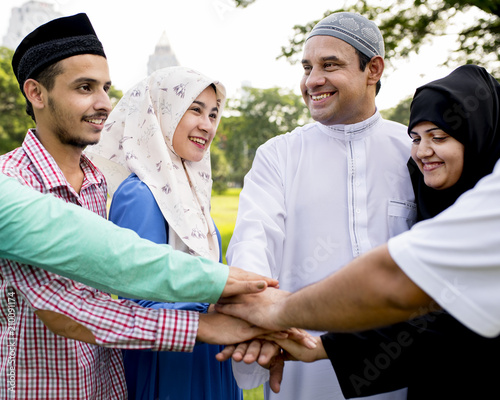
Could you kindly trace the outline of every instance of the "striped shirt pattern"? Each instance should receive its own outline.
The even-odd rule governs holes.
[[[127,300],[113,300],[109,295],[79,283],[35,267],[0,259],[0,399],[127,399],[127,394],[120,348],[133,349],[149,349],[161,351],[192,351],[195,342],[198,325],[198,314],[188,311],[147,309]],[[105,218],[107,189],[104,176],[83,154],[80,165],[84,173],[84,180],[79,194],[72,188],[52,157],[36,138],[34,131],[29,131],[21,147],[0,157],[0,171],[41,192],[50,194],[93,211]],[[66,315],[88,328],[93,334],[99,346],[64,338],[49,331],[33,312],[39,309],[55,311]],[[109,274],[119,274],[119,268],[114,268]]]

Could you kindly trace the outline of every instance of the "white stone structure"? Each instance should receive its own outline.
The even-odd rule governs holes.
[[[15,50],[24,37],[39,26],[51,20],[63,16],[54,10],[54,5],[49,3],[36,1],[28,1],[20,7],[14,7],[12,10],[7,32],[3,38],[2,42],[2,46]]]
[[[172,49],[169,41],[165,32],[164,31],[155,48],[155,52],[149,57],[148,66],[148,75],[159,69],[167,67],[176,66],[180,65]]]

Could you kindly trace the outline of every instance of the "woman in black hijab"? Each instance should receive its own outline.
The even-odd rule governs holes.
[[[397,324],[383,329],[363,332],[356,334],[327,334],[322,336],[322,342],[340,381],[344,396],[348,398],[367,396],[408,387],[408,399],[487,399],[500,398],[500,386],[496,383],[500,372],[500,338],[487,339],[469,330],[445,311],[440,310],[409,322]],[[472,65],[461,66],[444,78],[432,82],[417,89],[412,102],[408,132],[414,141],[412,152],[408,165],[415,193],[419,220],[431,218],[452,205],[461,194],[470,189],[483,177],[491,173],[496,162],[500,157],[500,85],[484,68]],[[429,151],[427,161],[418,157],[416,150],[425,134],[429,134],[435,150],[439,147],[442,139],[459,142],[460,151],[455,155],[461,164],[461,174],[454,175],[455,181],[444,188],[429,187],[424,180],[433,186],[436,181],[429,171],[447,168],[445,159],[440,159],[438,152]],[[427,170],[422,166],[429,161]]]
[[[418,88],[412,101],[410,119],[408,130],[410,137],[414,127],[423,122],[430,122],[464,145],[463,171],[457,183],[450,188],[438,190],[425,185],[423,173],[413,158],[409,160],[408,165],[415,193],[419,221],[433,217],[454,203],[461,194],[470,189],[483,177],[491,173],[496,162],[500,157],[500,134],[499,130],[500,106],[500,85],[484,68],[473,65],[463,65],[447,76]]]

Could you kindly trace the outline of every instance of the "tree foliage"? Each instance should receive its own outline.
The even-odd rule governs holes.
[[[292,130],[296,127],[305,123],[308,119],[308,111],[300,96],[292,92],[278,88],[260,89],[246,87],[240,99],[229,100],[226,109],[230,112],[231,116],[223,118],[218,130],[220,146],[225,152],[225,156],[231,168],[229,179],[237,184],[242,185],[244,175],[248,172],[258,147],[272,137]]]
[[[34,125],[33,120],[25,113],[25,99],[20,90],[11,66],[11,60],[14,52],[6,47],[0,47],[0,154],[3,154],[21,145],[27,130]]]
[[[255,0],[234,0],[237,7],[241,7],[244,8],[251,4],[255,2]]]
[[[385,119],[394,121],[399,122],[407,127],[409,122],[410,108],[412,98],[411,96],[399,102],[395,107],[388,109],[379,111]]]
[[[326,10],[323,16],[304,25],[298,25],[294,27],[293,37],[288,45],[282,47],[282,51],[278,58],[283,57],[293,63],[297,61],[297,55],[301,53],[306,36],[317,22],[333,12],[342,11],[357,12],[376,22],[384,37],[387,60],[407,57],[412,53],[418,53],[422,45],[432,43],[433,37],[448,36],[453,33],[457,33],[457,40],[449,55],[448,63],[458,64],[471,63],[485,66],[492,73],[500,76],[500,1],[479,0],[475,1],[451,0],[395,0],[391,2],[378,2],[370,0],[359,0],[352,6],[341,9]]]

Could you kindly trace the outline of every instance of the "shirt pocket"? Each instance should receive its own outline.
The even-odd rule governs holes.
[[[389,232],[390,238],[408,230],[415,224],[417,216],[417,208],[415,203],[413,202],[401,200],[389,200],[388,211],[388,220]]]

